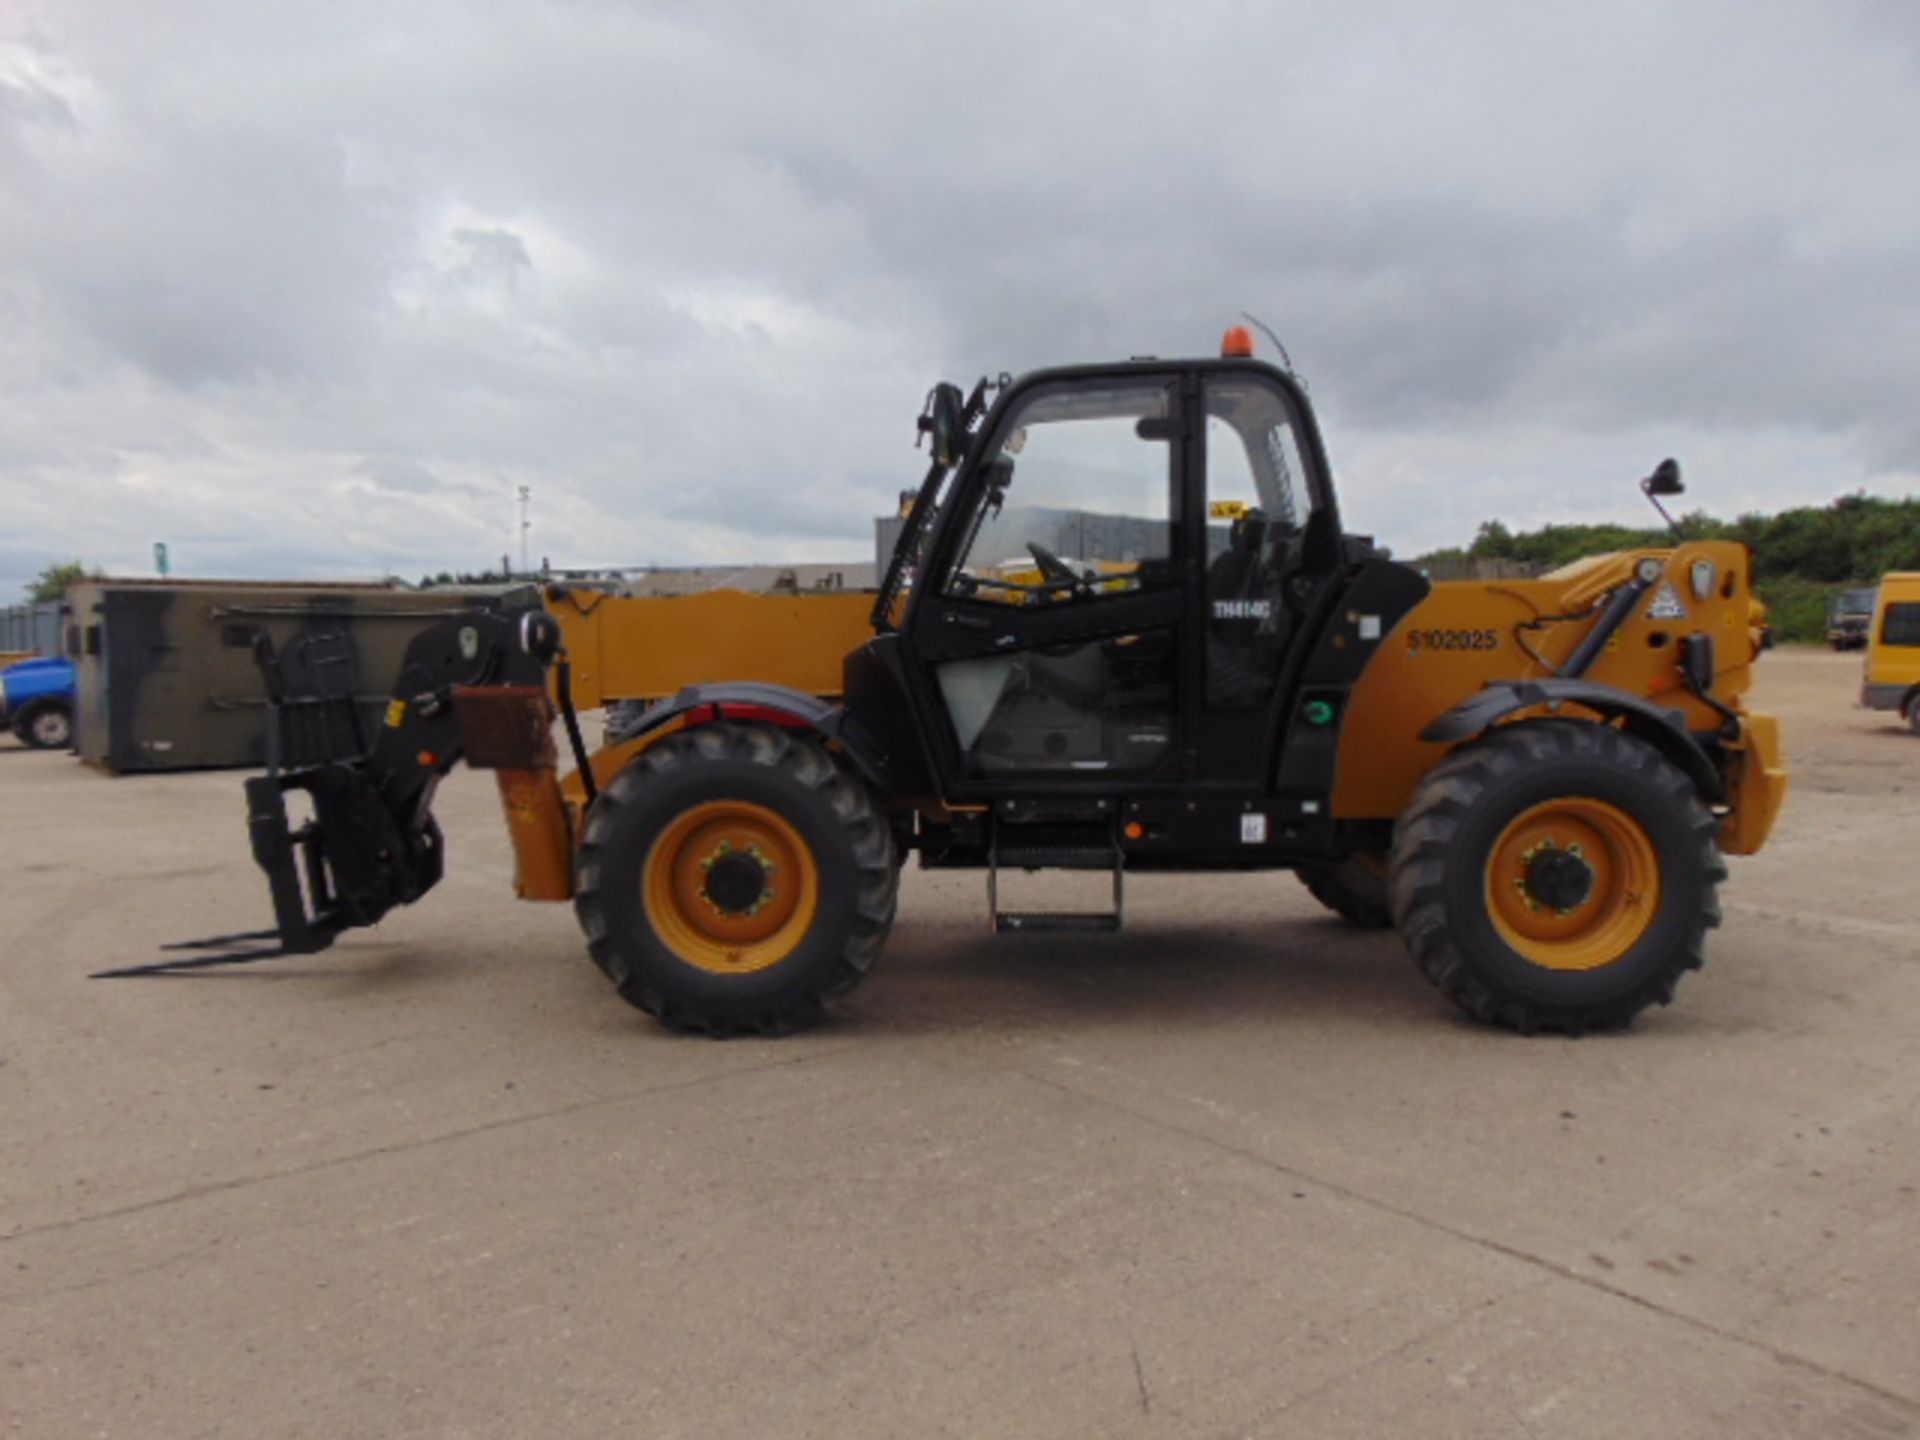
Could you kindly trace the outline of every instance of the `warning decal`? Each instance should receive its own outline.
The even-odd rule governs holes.
[[[1647,618],[1651,620],[1670,620],[1685,619],[1686,611],[1673,585],[1670,582],[1662,585],[1647,613]]]

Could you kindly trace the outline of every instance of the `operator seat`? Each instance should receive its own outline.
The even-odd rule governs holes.
[[[1230,528],[1226,547],[1210,562],[1207,574],[1206,593],[1209,601],[1250,598],[1261,569],[1262,552],[1268,527],[1264,517],[1256,510],[1235,520]]]
[[[1298,530],[1253,511],[1233,521],[1226,549],[1210,563],[1207,574],[1206,654],[1208,699],[1211,704],[1238,707],[1264,703],[1271,691],[1295,627],[1295,614],[1285,599],[1284,583],[1299,561]]]

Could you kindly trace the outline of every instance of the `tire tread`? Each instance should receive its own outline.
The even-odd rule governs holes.
[[[1682,975],[1703,965],[1705,933],[1722,922],[1716,887],[1728,872],[1718,847],[1718,822],[1702,802],[1690,778],[1650,746],[1612,727],[1567,718],[1517,722],[1452,752],[1428,773],[1397,823],[1390,865],[1389,895],[1394,918],[1416,964],[1430,982],[1470,1016],[1526,1034],[1549,1032],[1570,1035],[1624,1027],[1648,1005],[1670,1003]],[[1550,1004],[1504,989],[1473,963],[1448,922],[1444,884],[1448,857],[1468,816],[1497,781],[1510,778],[1517,769],[1570,759],[1625,769],[1644,776],[1681,812],[1693,849],[1691,862],[1705,879],[1701,904],[1682,944],[1645,980],[1611,1000],[1578,1006]]]
[[[577,861],[575,907],[594,962],[613,981],[621,997],[670,1028],[722,1038],[742,1034],[781,1036],[817,1022],[830,1006],[856,987],[877,960],[893,924],[899,884],[891,833],[864,786],[815,743],[772,726],[719,723],[672,735],[643,751],[602,789],[592,808]],[[826,977],[789,1004],[745,1013],[673,999],[628,968],[608,916],[604,895],[609,876],[603,853],[621,814],[636,804],[647,787],[690,766],[741,762],[780,771],[823,799],[847,837],[858,881],[854,896],[852,932]]]

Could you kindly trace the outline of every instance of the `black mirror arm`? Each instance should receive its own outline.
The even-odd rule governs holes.
[[[1682,538],[1679,524],[1661,502],[1659,497],[1683,494],[1685,489],[1678,462],[1671,457],[1660,462],[1653,472],[1638,483],[1643,494],[1654,507],[1675,537]]]

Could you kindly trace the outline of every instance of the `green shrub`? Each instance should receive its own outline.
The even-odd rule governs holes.
[[[1778,640],[1785,643],[1824,643],[1826,635],[1828,604],[1841,586],[1797,576],[1778,576],[1761,580],[1756,587],[1757,594],[1768,609],[1767,622]]]

